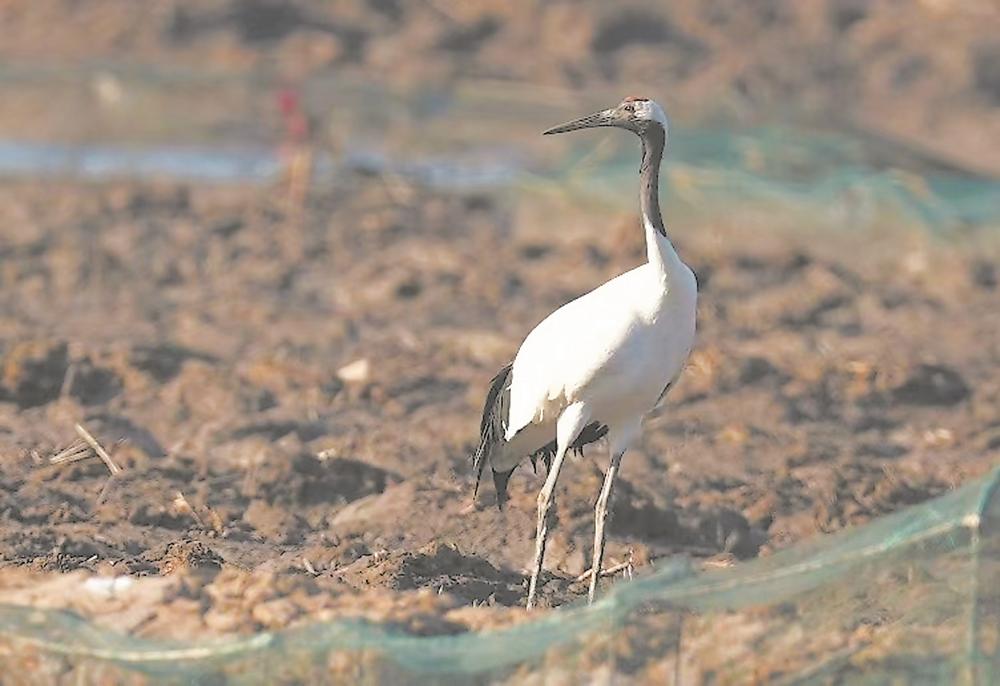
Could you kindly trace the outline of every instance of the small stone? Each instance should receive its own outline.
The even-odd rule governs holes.
[[[362,383],[368,380],[370,373],[370,362],[365,358],[361,358],[342,367],[336,372],[339,379],[346,383]]]

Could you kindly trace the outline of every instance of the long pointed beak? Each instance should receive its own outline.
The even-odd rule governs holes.
[[[543,132],[543,135],[548,135],[568,132],[586,128],[614,126],[616,121],[612,115],[612,110],[604,110],[562,124],[549,129]]]

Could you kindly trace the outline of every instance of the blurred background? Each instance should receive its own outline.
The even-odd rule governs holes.
[[[635,140],[612,130],[543,139],[540,130],[636,95],[657,99],[672,118],[662,192],[668,231],[700,279],[699,344],[680,383],[625,462],[616,496],[609,564],[648,562],[680,553],[715,566],[751,558],[930,499],[992,469],[1000,449],[1000,249],[1000,9],[992,0],[678,0],[673,2],[368,0],[0,0],[0,565],[4,574],[74,571],[169,576],[182,569],[222,570],[198,607],[162,595],[143,632],[179,636],[285,627],[362,591],[391,604],[413,589],[432,589],[440,612],[522,605],[538,476],[516,472],[506,513],[497,513],[489,493],[471,510],[469,462],[488,379],[550,310],[645,259],[637,216]],[[578,598],[605,456],[596,449],[563,482],[542,603],[556,605]],[[74,442],[77,422],[110,447],[123,472],[111,481],[97,459],[52,466],[48,458]],[[346,595],[311,594],[309,604],[285,598],[300,580]],[[256,576],[259,593],[244,603],[250,572],[287,574],[287,586]],[[467,628],[497,620],[468,614],[449,619]],[[253,614],[263,598],[282,602],[280,613]]]
[[[589,151],[590,181],[619,171],[612,162],[628,141],[613,140],[595,152],[593,139],[548,143],[534,136],[547,123],[637,94],[660,100],[676,122],[672,160],[695,188],[759,198],[784,193],[822,204],[854,193],[904,204],[931,223],[977,222],[996,213],[997,197],[975,181],[1000,175],[1000,46],[996,37],[997,7],[989,1],[823,0],[804,4],[779,0],[687,2],[503,2],[373,1],[283,2],[278,0],[91,2],[9,0],[0,7],[0,86],[5,94],[0,112],[0,171],[68,172],[89,175],[185,175],[206,179],[269,179],[278,174],[280,150],[303,144],[322,154],[310,161],[321,175],[359,167],[389,170],[440,184],[499,184],[521,175],[582,164],[566,148]],[[874,176],[857,181],[859,175],[891,168],[927,177]],[[810,190],[792,184],[809,180]]]

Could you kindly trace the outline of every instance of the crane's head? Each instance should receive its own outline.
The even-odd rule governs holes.
[[[668,121],[664,110],[653,100],[636,97],[627,97],[619,105],[560,125],[545,131],[544,135],[563,133],[586,128],[605,127],[615,127],[627,129],[641,136],[645,135],[652,127],[660,127],[665,135],[668,129]]]

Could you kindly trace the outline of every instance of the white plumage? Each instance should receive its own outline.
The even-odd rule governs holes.
[[[503,368],[494,380],[483,412],[481,443],[475,457],[477,478],[486,460],[490,463],[497,489],[498,504],[502,505],[510,472],[527,457],[542,457],[550,465],[546,481],[539,495],[535,557],[528,597],[528,608],[534,605],[547,534],[547,520],[555,484],[566,452],[607,435],[610,459],[604,485],[596,505],[595,541],[589,598],[593,601],[603,556],[607,507],[622,455],[640,435],[642,418],[661,401],[682,370],[694,342],[697,287],[693,272],[683,263],[667,237],[659,211],[658,172],[669,126],[661,108],[653,101],[629,97],[618,106],[546,131],[556,133],[598,126],[614,126],[634,131],[642,140],[643,158],[640,174],[642,222],[647,246],[647,262],[557,309],[531,331],[522,344],[511,366]]]
[[[672,254],[675,276],[668,281],[659,268],[650,262],[621,275],[553,312],[530,333],[518,351],[512,371],[511,396],[503,456],[518,453],[516,437],[530,424],[554,430],[555,420],[568,406],[578,401],[585,403],[584,423],[598,418],[609,427],[612,444],[617,431],[653,408],[667,384],[676,378],[684,364],[694,338],[696,286],[692,271]],[[494,462],[494,468],[516,465]],[[666,249],[673,253],[666,239],[660,238]]]

